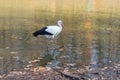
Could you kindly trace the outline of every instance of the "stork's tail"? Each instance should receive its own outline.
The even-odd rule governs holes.
[[[33,36],[37,37],[39,35],[39,31],[35,31],[33,34]]]

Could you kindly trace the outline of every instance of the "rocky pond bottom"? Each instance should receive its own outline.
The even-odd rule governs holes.
[[[39,61],[37,60],[33,60],[35,61],[30,61],[28,65],[23,69],[19,70],[14,70],[8,73],[9,74],[4,74],[0,75],[0,79],[5,80],[120,80],[120,63],[117,63],[110,66],[108,66],[101,68],[91,68],[90,65],[86,66],[85,66],[82,68],[73,68],[69,66],[70,67],[60,67],[58,66],[50,68],[51,67],[46,67],[38,66],[40,67],[35,67],[35,64]]]

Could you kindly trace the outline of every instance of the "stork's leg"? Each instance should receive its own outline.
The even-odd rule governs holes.
[[[47,40],[45,40],[46,48],[47,52],[49,48],[49,44]]]
[[[57,40],[56,36],[53,40],[54,44],[58,45],[57,44]]]

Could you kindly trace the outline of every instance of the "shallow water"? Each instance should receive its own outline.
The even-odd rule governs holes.
[[[0,16],[0,65],[0,73],[7,73],[15,69],[21,69],[27,65],[29,61],[33,60],[37,58],[41,58],[40,62],[35,66],[51,66],[49,67],[58,66],[65,67],[65,66],[78,68],[76,67],[82,67],[85,65],[91,65],[91,67],[102,67],[107,65],[111,65],[116,62],[119,62],[120,58],[120,29],[119,16],[114,14],[101,12],[97,13],[98,12],[90,12],[86,11],[86,12],[76,9],[73,8],[72,11],[68,9],[68,11],[65,10],[59,7],[58,7],[57,11],[51,10],[52,11],[46,10],[48,8],[38,9],[36,6],[34,11],[29,13],[28,12],[24,14],[24,10],[22,15],[20,15],[20,13],[13,10],[11,11],[8,10],[9,13],[4,15]],[[51,39],[46,39],[39,37],[33,37],[32,33],[37,30],[44,26],[56,24],[56,21],[59,19],[63,20],[65,27],[64,27],[62,32],[58,37],[58,38],[55,44]],[[54,8],[54,4],[53,2],[53,7],[50,8]],[[12,15],[13,12],[17,12],[13,14]],[[48,65],[48,62],[52,62],[50,63]]]

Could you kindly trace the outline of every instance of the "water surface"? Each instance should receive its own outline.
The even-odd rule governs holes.
[[[107,65],[111,65],[116,62],[119,62],[120,58],[120,27],[120,22],[119,24],[120,19],[118,14],[110,12],[94,12],[82,10],[79,8],[75,8],[79,5],[73,5],[78,3],[77,2],[73,4],[71,3],[68,4],[74,6],[73,8],[61,8],[60,5],[56,7],[54,2],[50,8],[44,7],[41,8],[38,6],[33,7],[26,12],[26,9],[21,10],[21,6],[18,11],[14,8],[6,10],[8,8],[5,8],[4,12],[9,12],[4,14],[1,13],[0,20],[0,69],[0,73],[7,73],[15,69],[21,69],[25,67],[28,63],[28,62],[37,58],[41,58],[40,62],[35,66],[51,66],[49,67],[57,66],[64,67],[66,66],[75,68],[79,67],[83,67],[85,65],[90,65],[93,67],[102,67]],[[46,39],[39,37],[35,37],[31,34],[35,31],[47,25],[55,25],[57,21],[59,19],[63,20],[65,27],[64,27],[62,32],[58,37],[58,38],[55,44],[51,39]],[[52,62],[49,65],[48,62]],[[23,12],[23,14],[18,12]],[[48,47],[46,46],[48,43]]]

